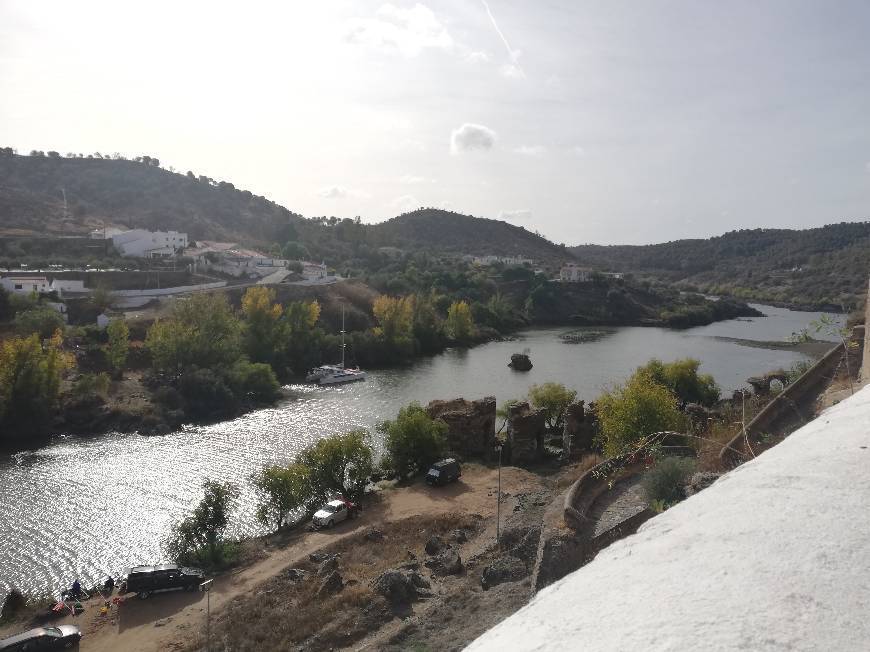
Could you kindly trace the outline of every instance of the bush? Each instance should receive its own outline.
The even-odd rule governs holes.
[[[658,461],[655,467],[645,474],[642,481],[644,491],[647,499],[651,505],[655,502],[666,507],[679,501],[684,498],[683,488],[694,472],[696,467],[696,462],[690,458],[672,457],[665,457]]]
[[[231,414],[238,408],[234,393],[214,371],[207,369],[200,369],[188,373],[181,377],[178,383],[178,390],[185,400],[187,411],[192,417],[216,417]]]
[[[184,564],[196,563],[206,566],[218,567],[228,562],[230,557],[236,553],[235,546],[223,538],[229,523],[229,516],[239,495],[238,489],[234,484],[206,481],[203,485],[204,495],[192,514],[174,526],[164,546],[168,555],[176,562]]]
[[[52,308],[43,306],[24,311],[17,314],[14,320],[14,325],[17,332],[24,336],[36,333],[43,339],[51,337],[54,332],[65,328],[65,323],[61,314]]]
[[[12,588],[6,596],[0,608],[0,622],[7,622],[13,619],[18,612],[26,606],[27,599],[22,592],[16,588]]]
[[[577,392],[569,389],[560,383],[548,382],[541,385],[534,385],[529,389],[528,396],[533,407],[544,410],[546,415],[547,427],[551,429],[561,429],[563,416],[566,409],[576,398]]]
[[[98,374],[87,373],[82,375],[73,385],[71,390],[72,394],[78,398],[86,398],[97,395],[105,398],[108,393],[110,385],[110,378],[108,374],[103,372]]]
[[[625,384],[603,394],[596,403],[596,413],[599,423],[604,452],[610,458],[627,452],[631,445],[653,433],[677,429],[685,422],[682,414],[677,410],[677,400],[669,390],[657,383],[644,370],[638,370]]]
[[[387,454],[384,459],[384,465],[396,471],[402,478],[410,474],[427,469],[430,464],[442,457],[447,448],[446,434],[449,427],[442,421],[432,419],[419,404],[415,402],[400,410],[395,420],[385,421],[377,426],[377,430],[384,435]]]
[[[265,468],[254,479],[254,484],[260,495],[260,502],[257,509],[258,520],[265,525],[280,529],[291,512],[304,506],[311,498],[313,494],[311,482],[311,469],[303,464],[296,463],[285,467],[275,466]]]
[[[673,393],[683,405],[690,403],[696,403],[707,406],[712,406],[719,400],[720,391],[712,376],[708,374],[698,374],[699,361],[691,358],[687,358],[668,363],[664,363],[657,359],[652,359],[644,366],[638,369],[649,374],[653,381],[665,387]]]
[[[234,394],[238,398],[247,398],[260,402],[268,402],[273,400],[279,395],[280,385],[270,365],[263,363],[253,363],[241,360],[230,369],[226,376],[227,383]]]

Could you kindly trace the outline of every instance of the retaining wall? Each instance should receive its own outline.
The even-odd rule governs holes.
[[[163,296],[216,289],[227,286],[227,281],[216,282],[196,285],[171,287],[167,288],[156,288],[140,290],[121,290],[113,291],[112,294],[118,297],[140,297]]]
[[[719,457],[727,466],[734,466],[746,458],[746,439],[752,444],[759,442],[762,435],[775,433],[778,428],[797,419],[805,423],[816,416],[809,410],[801,412],[799,405],[813,395],[821,394],[831,381],[844,357],[844,351],[842,345],[836,345],[807,371],[790,384],[756,415],[746,427],[746,438],[742,432],[725,445],[720,452]],[[864,342],[864,327],[854,327],[850,341]],[[850,368],[855,376],[856,366],[861,358],[857,353],[848,353]]]
[[[861,373],[860,376],[862,384],[866,384],[870,379],[870,346],[866,346],[866,339],[863,352]],[[865,304],[865,320],[864,325],[866,338],[866,329],[870,327],[870,287],[868,287],[868,295]]]

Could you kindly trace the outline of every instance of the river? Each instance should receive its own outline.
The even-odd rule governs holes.
[[[300,449],[323,436],[360,427],[371,428],[409,402],[493,395],[500,401],[523,396],[531,384],[557,380],[577,390],[580,399],[593,400],[605,386],[625,379],[635,368],[654,356],[666,361],[689,356],[702,360],[702,371],[713,374],[725,393],[744,385],[745,378],[806,359],[794,351],[747,347],[721,337],[781,342],[822,315],[756,305],[767,317],[727,321],[682,331],[654,328],[628,327],[608,329],[609,334],[594,341],[569,345],[558,337],[568,329],[535,329],[520,334],[516,341],[493,342],[467,350],[451,350],[405,368],[369,372],[368,381],[343,387],[319,388],[302,385],[287,387],[290,396],[274,408],[259,410],[229,421],[206,426],[191,426],[166,436],[148,437],[131,434],[110,434],[91,438],[59,437],[41,449],[0,457],[0,597],[13,585],[27,591],[56,591],[78,577],[87,585],[136,563],[153,563],[162,559],[160,545],[172,524],[184,517],[201,494],[201,482],[208,478],[234,481],[243,491],[234,517],[233,535],[246,535],[260,532],[253,516],[256,502],[250,483],[251,474],[267,464],[289,461]],[[511,353],[528,348],[535,368],[526,373],[514,372],[506,366]]]

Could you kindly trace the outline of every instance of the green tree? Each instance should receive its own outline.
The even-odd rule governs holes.
[[[47,306],[38,306],[38,307],[20,312],[15,316],[14,325],[16,332],[24,336],[34,333],[38,334],[43,339],[51,337],[54,332],[65,328],[65,323],[60,313],[53,309]]]
[[[63,352],[61,334],[58,330],[44,348],[37,333],[25,338],[12,337],[0,342],[0,443],[9,443],[13,440],[41,430],[47,423],[58,398],[62,374],[71,364],[71,358]]]
[[[281,319],[284,310],[280,304],[274,302],[276,290],[262,286],[256,286],[247,289],[242,299],[242,312],[245,318],[245,349],[253,362],[271,362],[277,358],[284,345],[285,333]]]
[[[374,300],[372,308],[374,316],[378,322],[376,333],[387,341],[393,343],[410,341],[413,331],[414,297],[392,297],[385,295],[381,295]]]
[[[596,403],[596,411],[605,453],[609,457],[617,456],[628,451],[632,444],[656,432],[678,429],[684,424],[684,419],[678,409],[676,397],[665,387],[657,383],[645,371],[638,371],[630,377],[626,383],[602,394]]]
[[[301,374],[307,369],[319,363],[319,354],[323,333],[317,326],[321,311],[320,305],[316,300],[311,302],[292,302],[287,305],[284,312],[282,333],[285,339],[282,345],[285,364],[295,372]]]
[[[413,334],[420,347],[421,351],[425,353],[434,353],[440,351],[443,343],[443,328],[432,299],[416,296],[414,302]]]
[[[303,464],[295,463],[288,466],[273,466],[263,469],[254,479],[254,484],[260,495],[260,502],[257,509],[257,518],[266,526],[272,525],[277,530],[281,528],[290,513],[304,506],[312,498],[311,469]]]
[[[284,246],[281,251],[283,258],[290,260],[307,260],[309,256],[309,253],[306,247],[302,243],[295,241],[288,241]]]
[[[698,374],[699,361],[691,358],[685,358],[668,363],[664,363],[657,359],[652,359],[644,366],[638,369],[646,373],[657,383],[667,388],[677,397],[681,404],[696,403],[711,406],[718,402],[721,392],[710,374]]]
[[[533,385],[528,392],[529,401],[534,408],[544,410],[546,417],[546,426],[551,429],[562,429],[564,413],[568,406],[576,400],[577,392],[569,389],[560,383],[548,382],[540,385]]]
[[[213,368],[233,364],[241,355],[241,322],[233,313],[224,294],[196,294],[186,299],[175,301],[171,316],[167,319],[156,321],[147,332],[145,344],[151,355],[154,368],[165,373],[180,374],[194,366],[202,368]]]
[[[475,325],[470,306],[466,301],[458,301],[452,303],[448,309],[447,319],[445,325],[447,333],[455,340],[461,342],[466,342],[472,337],[475,331]]]
[[[369,435],[367,431],[360,429],[343,434],[335,435],[320,440],[305,449],[298,455],[297,462],[310,468],[310,482],[314,495],[318,498],[324,498],[331,493],[339,492],[353,498],[361,494],[373,469],[373,450],[369,442]]]
[[[233,484],[207,480],[203,485],[204,495],[192,514],[172,528],[167,545],[167,551],[173,559],[181,563],[190,563],[195,560],[203,560],[216,565],[224,561],[222,545],[229,522],[229,516],[239,496],[238,488]]]
[[[106,356],[115,374],[119,379],[123,374],[123,370],[128,356],[129,348],[129,329],[124,319],[114,319],[108,324],[107,329],[108,342],[106,346]]]
[[[402,477],[425,469],[444,454],[447,448],[447,426],[442,420],[433,420],[419,404],[414,402],[400,410],[395,420],[383,422],[377,426],[377,430],[384,435],[387,454],[383,464],[393,469]]]

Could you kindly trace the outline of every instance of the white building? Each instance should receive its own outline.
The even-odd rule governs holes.
[[[277,270],[286,268],[288,260],[279,258],[275,258],[258,251],[239,247],[237,243],[225,243],[210,241],[198,241],[196,247],[186,252],[186,256],[192,257],[197,268],[209,269],[238,277],[245,276],[255,276],[264,277]]]
[[[326,278],[328,274],[327,266],[323,263],[318,264],[313,262],[302,261],[302,275],[305,280],[313,281]]]
[[[592,269],[581,267],[574,263],[569,263],[560,268],[560,276],[559,278],[561,282],[589,282],[592,278]]]
[[[497,264],[502,264],[508,266],[520,266],[533,264],[533,260],[522,256],[503,256],[493,255],[477,256],[465,255],[462,260],[481,266],[491,266]]]
[[[105,228],[95,229],[90,232],[90,239],[97,240],[111,240],[116,235],[122,234],[125,230],[114,227],[107,227]]]
[[[86,294],[90,292],[84,285],[84,280],[65,279],[53,278],[50,284],[50,290],[58,293],[61,297],[65,294]]]
[[[34,292],[41,294],[47,293],[52,291],[48,279],[44,276],[11,276],[0,278],[0,285],[9,292],[17,294],[28,295]]]
[[[870,387],[866,387],[800,428],[778,445],[732,471],[710,486],[645,523],[636,534],[605,548],[590,563],[538,593],[528,605],[488,631],[466,649],[472,652],[659,650],[773,651],[781,650],[865,651],[870,641],[868,598],[870,591],[870,521],[867,517],[867,500],[870,495],[870,454],[867,425],[870,421]]]
[[[124,257],[157,258],[171,257],[188,246],[188,239],[187,234],[174,231],[162,232],[152,232],[141,229],[135,229],[114,235],[111,239],[114,246]]]

